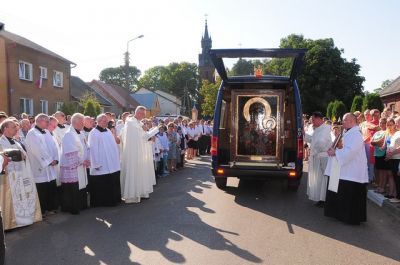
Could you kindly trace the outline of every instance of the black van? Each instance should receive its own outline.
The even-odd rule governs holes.
[[[211,152],[212,160],[212,173],[215,178],[216,185],[222,190],[227,186],[227,177],[262,179],[274,177],[287,181],[288,189],[297,191],[302,174],[303,166],[303,128],[301,103],[299,90],[296,79],[306,51],[305,49],[211,49],[209,54],[222,80],[218,93],[215,109]],[[260,67],[254,69],[254,75],[250,74],[245,76],[228,76],[225,66],[224,60],[233,58],[280,58],[282,65],[288,65],[287,76],[264,75]]]

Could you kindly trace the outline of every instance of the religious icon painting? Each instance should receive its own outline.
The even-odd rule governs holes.
[[[235,105],[233,107],[234,113],[232,118],[235,129],[233,145],[233,161],[240,161],[278,162],[281,151],[279,142],[281,134],[281,124],[282,102],[283,92],[268,90],[246,89],[248,90],[232,91],[232,101]]]

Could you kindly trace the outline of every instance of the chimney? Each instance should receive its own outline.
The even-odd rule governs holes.
[[[4,23],[0,22],[0,31],[5,30],[5,28],[3,27],[5,27]]]

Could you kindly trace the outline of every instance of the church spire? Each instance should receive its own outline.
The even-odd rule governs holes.
[[[199,55],[199,74],[201,79],[203,80],[207,80],[210,82],[214,82],[214,73],[215,69],[213,64],[209,55],[209,51],[212,47],[212,40],[210,35],[209,34],[208,29],[207,16],[206,14],[204,35],[202,36],[201,43],[202,52]]]
[[[210,38],[211,39],[209,36],[208,29],[207,18],[205,21],[205,28],[204,39],[206,39]]]
[[[204,51],[208,52],[209,48],[210,50],[212,46],[212,40],[210,36],[209,35],[208,30],[208,26],[207,19],[205,19],[205,27],[204,36],[202,38],[201,42],[201,46],[203,50]]]

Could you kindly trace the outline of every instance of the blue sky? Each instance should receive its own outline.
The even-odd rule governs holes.
[[[365,89],[370,91],[379,86],[385,79],[394,79],[400,75],[400,20],[398,16],[400,1],[394,0],[353,0],[333,0],[329,1],[317,0],[244,1],[238,0],[204,0],[200,1],[182,0],[155,0],[151,1],[131,0],[112,0],[60,1],[40,0],[35,1],[21,0],[17,1],[2,1],[0,12],[0,21],[4,23],[7,30],[27,38],[78,64],[71,72],[86,81],[98,78],[100,71],[107,67],[115,67],[123,64],[123,54],[126,50],[127,41],[143,33],[144,38],[130,42],[131,63],[139,68],[142,72],[153,66],[185,61],[197,63],[201,37],[204,31],[204,20],[207,13],[209,31],[213,40],[213,48],[274,48],[279,46],[280,39],[292,33],[302,34],[308,39],[333,38],[337,47],[344,49],[346,59],[356,58],[361,67],[361,74],[366,78]]]

